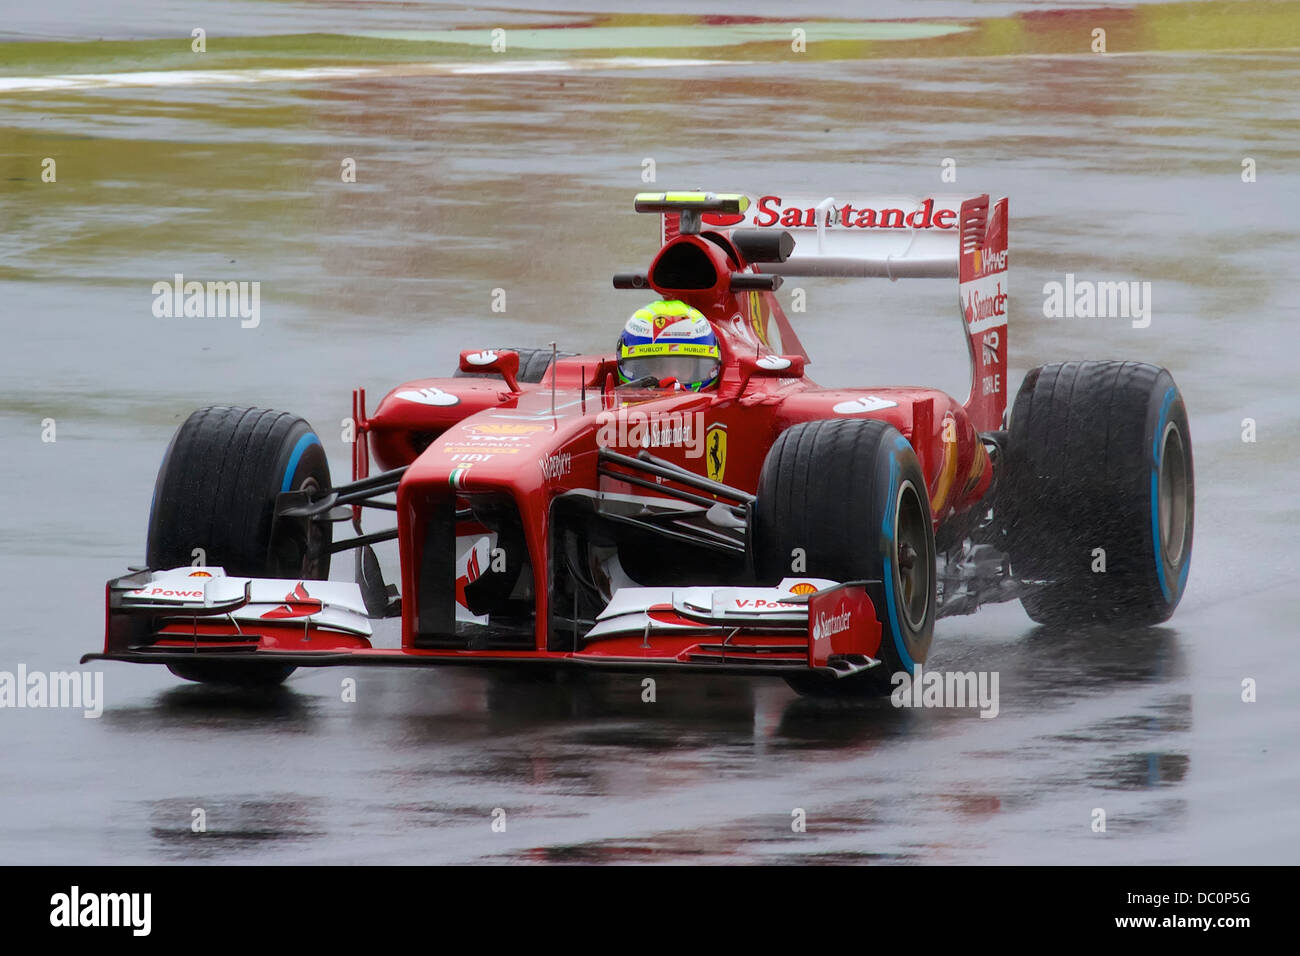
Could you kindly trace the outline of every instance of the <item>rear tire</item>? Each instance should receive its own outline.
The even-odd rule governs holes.
[[[160,467],[149,518],[147,553],[148,567],[158,570],[191,565],[199,548],[203,565],[223,568],[231,576],[323,580],[328,578],[332,532],[329,523],[282,520],[272,528],[275,497],[283,491],[330,489],[328,462],[319,439],[304,419],[269,409],[217,406],[194,411],[175,434]],[[251,686],[280,683],[295,669],[291,666],[196,661],[168,666],[174,674],[188,680]]]
[[[1147,626],[1168,620],[1182,596],[1190,563],[1194,519],[1194,484],[1191,440],[1184,401],[1168,370],[1145,364],[1110,360],[1050,364],[1028,372],[1013,405],[1008,442],[1004,524],[1013,573],[1020,579],[1047,582],[1021,600],[1031,619],[1045,625],[1108,624]]]
[[[842,581],[873,579],[883,581],[887,607],[878,610],[883,619],[879,666],[852,677],[835,678],[812,672],[786,678],[798,693],[817,696],[866,697],[889,692],[894,672],[913,673],[914,665],[925,661],[931,644],[935,614],[935,555],[934,534],[925,482],[913,449],[897,430],[881,420],[816,420],[786,429],[769,450],[760,477],[751,525],[753,555],[758,581],[773,584],[796,573]],[[807,561],[801,572],[791,570],[795,549],[802,549]]]

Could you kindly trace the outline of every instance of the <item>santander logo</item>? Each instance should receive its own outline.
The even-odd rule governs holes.
[[[933,198],[925,198],[916,209],[859,207],[851,203],[831,207],[825,211],[824,225],[853,229],[956,229],[957,210],[949,208],[935,208],[936,203]],[[769,195],[759,198],[753,224],[757,227],[768,227],[778,225],[789,228],[814,228],[818,226],[817,208],[785,207],[781,196]]]
[[[849,629],[852,623],[852,613],[842,603],[834,614],[820,613],[814,623],[813,636],[815,640],[828,639]]]
[[[953,230],[958,227],[958,209],[938,205],[933,197],[925,197],[915,208],[909,203],[904,208],[863,206],[848,202],[830,207],[822,213],[825,226],[852,229],[890,229]],[[804,196],[794,199],[770,193],[752,201],[746,214],[702,213],[702,223],[715,227],[730,227],[748,223],[754,227],[815,228],[819,225],[816,201]]]
[[[1006,312],[1006,303],[1008,295],[1002,291],[1000,281],[993,296],[980,296],[977,290],[972,290],[968,298],[965,313],[965,317],[968,324],[995,316],[1004,316]]]

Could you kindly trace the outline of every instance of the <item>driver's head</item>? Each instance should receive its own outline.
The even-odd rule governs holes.
[[[697,391],[715,386],[721,368],[721,353],[715,333],[701,312],[677,300],[659,300],[636,311],[624,326],[617,343],[617,360],[620,382],[628,383],[650,376],[662,387],[676,387]]]

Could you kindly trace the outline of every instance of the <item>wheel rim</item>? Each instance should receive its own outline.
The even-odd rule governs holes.
[[[1158,504],[1160,543],[1166,562],[1175,567],[1181,562],[1186,544],[1188,520],[1188,467],[1185,448],[1181,435],[1174,423],[1170,422],[1166,427],[1162,440],[1158,486]]]
[[[923,628],[929,608],[931,590],[928,527],[929,515],[914,485],[909,481],[903,481],[896,503],[893,549],[894,586],[900,598],[900,607],[911,631],[918,631]]]

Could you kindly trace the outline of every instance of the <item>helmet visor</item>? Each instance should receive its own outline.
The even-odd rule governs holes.
[[[683,386],[690,387],[712,381],[718,373],[719,362],[717,357],[674,354],[624,358],[620,359],[619,366],[624,378],[631,382],[646,376],[651,376],[660,381],[673,377]]]
[[[619,369],[626,381],[635,381],[648,375],[659,381],[673,377],[684,386],[700,385],[715,378],[718,373],[720,353],[717,345],[690,345],[686,343],[651,343],[647,345],[622,346],[619,352]]]

